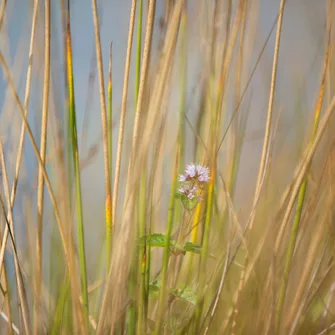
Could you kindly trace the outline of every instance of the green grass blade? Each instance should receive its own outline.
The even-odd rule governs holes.
[[[158,308],[156,324],[155,335],[161,335],[161,329],[163,317],[164,308],[166,300],[167,292],[167,282],[168,266],[170,254],[170,238],[172,231],[174,214],[175,206],[175,195],[177,187],[177,178],[179,169],[178,164],[179,166],[179,149],[176,154],[176,159],[173,177],[171,189],[171,194],[170,196],[169,207],[166,230],[166,237],[167,235],[166,243],[164,249],[162,270],[161,289],[159,297],[159,301]]]
[[[83,220],[82,201],[80,169],[79,156],[77,132],[75,103],[73,75],[72,56],[72,48],[70,24],[70,20],[68,17],[67,38],[67,61],[69,100],[69,127],[71,131],[72,147],[72,157],[74,169],[76,196],[77,224],[79,249],[79,259],[82,295],[84,310],[85,325],[87,330],[89,325],[89,307],[87,287],[87,271],[86,266],[85,243]]]

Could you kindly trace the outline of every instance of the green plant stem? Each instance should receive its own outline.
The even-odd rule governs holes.
[[[127,334],[131,335],[136,333],[136,320],[137,322],[136,312],[137,312],[134,299],[133,298],[136,293],[136,284],[137,266],[135,252],[134,252],[129,281],[128,288],[129,295],[132,299],[131,303],[129,305],[127,312]]]
[[[186,1],[181,16],[180,44],[180,62],[181,84],[181,96],[179,110],[179,130],[178,137],[180,149],[179,167],[179,173],[182,173],[182,169],[184,168],[185,144],[185,113],[186,99],[187,77],[187,59],[186,38],[186,34],[187,14]],[[181,202],[177,202],[175,212],[175,222],[177,223],[181,220],[183,206]]]
[[[144,252],[144,247],[139,246],[139,250],[134,249],[134,257],[136,260],[133,265],[129,285],[129,292],[130,296],[134,296],[136,283],[139,281],[140,286],[138,293],[136,307],[134,304],[130,304],[128,311],[128,327],[127,332],[130,334],[136,333],[141,334],[143,330],[143,305],[144,301],[143,299],[144,279],[142,275],[142,263]],[[139,0],[137,28],[136,62],[135,81],[135,106],[137,106],[138,96],[140,81],[141,61],[142,39],[142,28],[143,6],[143,0]],[[138,208],[135,212],[139,214],[138,221],[138,238],[144,235],[145,231],[142,227],[142,214],[141,216],[142,209],[141,198],[144,197],[142,188],[143,182],[143,178],[145,178],[145,171],[141,176],[140,189],[140,193],[137,198],[138,202]],[[137,260],[139,264],[135,264]]]
[[[211,171],[211,180],[209,185],[207,201],[206,214],[204,231],[203,236],[203,240],[201,252],[200,269],[199,274],[198,301],[196,309],[195,322],[195,327],[196,333],[199,333],[200,329],[202,312],[204,303],[204,295],[203,295],[205,287],[206,281],[206,265],[208,253],[209,239],[210,228],[212,216],[213,198],[214,190],[215,170],[215,166],[216,165],[212,164]]]
[[[146,245],[139,247],[138,263],[137,268],[137,277],[139,282],[139,286],[137,306],[137,334],[141,335],[146,332],[146,325],[144,311],[145,313],[145,262],[144,256]],[[136,66],[135,89],[135,101],[136,105],[135,112],[137,109],[138,97],[139,93],[141,69],[142,34],[143,3],[143,0],[139,0],[137,28],[137,36],[136,59]],[[139,238],[145,235],[145,225],[146,203],[146,173],[145,168],[141,174],[140,181],[140,188],[138,200],[139,211],[138,230],[138,238]]]
[[[305,179],[301,185],[299,193],[297,206],[291,233],[285,261],[284,271],[281,283],[277,305],[275,321],[276,328],[277,332],[279,329],[281,318],[282,310],[285,298],[287,288],[288,280],[291,268],[295,246],[299,229],[300,222],[302,210],[304,202],[307,185],[307,180]]]
[[[137,334],[141,335],[141,334],[145,333],[146,325],[144,311],[145,313],[145,285],[146,287],[145,280],[146,280],[145,273],[146,267],[145,263],[146,261],[144,257],[145,255],[146,245],[142,245],[144,246],[140,246],[138,264],[138,273],[140,285],[139,290],[138,311],[137,330]],[[146,207],[146,177],[144,172],[141,177],[139,200],[140,200],[139,209],[140,209],[139,214],[139,235],[140,237],[145,235],[145,229]]]
[[[64,283],[62,287],[61,288],[59,296],[54,314],[53,323],[52,329],[51,332],[52,335],[56,335],[60,333],[62,321],[64,313],[64,308],[68,301],[69,292],[70,288],[70,282],[68,278],[68,274],[65,275],[66,278]]]
[[[177,184],[178,169],[179,159],[179,149],[176,155],[176,159],[173,178],[172,182],[170,199],[169,204],[166,232],[166,243],[164,249],[162,271],[161,289],[159,298],[157,319],[156,324],[155,335],[161,335],[161,330],[164,308],[166,300],[167,290],[167,279],[168,267],[170,252],[170,238],[172,231],[173,222],[175,206],[175,196]]]
[[[97,4],[96,0],[91,0],[92,8],[92,12],[94,25],[95,43],[97,65],[99,81],[99,85],[101,114],[102,136],[103,142],[103,148],[105,183],[105,223],[108,228],[115,224],[114,216],[114,211],[112,208],[111,183],[110,160],[108,140],[108,119],[106,103],[105,85],[104,81],[103,64],[101,43],[99,18]],[[106,268],[109,269],[109,263]],[[112,237],[109,238],[112,240]]]
[[[89,310],[87,286],[87,274],[86,265],[85,244],[83,220],[82,203],[81,183],[80,174],[80,170],[79,155],[77,133],[76,117],[73,76],[72,55],[72,48],[70,24],[70,19],[68,19],[67,36],[67,63],[68,67],[69,111],[69,126],[71,130],[72,138],[72,158],[74,166],[76,197],[77,222],[79,251],[79,257],[80,271],[82,295],[84,310],[84,320],[87,331],[88,330],[89,324]]]

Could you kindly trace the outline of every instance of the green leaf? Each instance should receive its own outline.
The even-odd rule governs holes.
[[[185,209],[189,210],[193,210],[196,206],[198,203],[198,199],[195,197],[194,199],[190,200],[187,196],[183,195],[181,195],[181,200]]]
[[[184,300],[193,305],[196,305],[197,299],[197,298],[193,290],[189,286],[185,286],[183,287],[178,289],[174,289],[172,292],[172,294],[176,297]]]
[[[319,297],[315,299],[310,308],[308,313],[309,315],[309,320],[311,320],[313,322],[317,322],[317,321],[321,316],[325,309],[324,300],[321,298]]]
[[[140,238],[140,245],[144,245],[146,243],[150,245],[152,247],[165,247],[165,246],[167,242],[167,236],[162,234],[150,234],[152,235],[147,235]],[[178,250],[184,252],[184,248],[174,240],[170,240],[170,249],[173,250],[173,249]]]
[[[161,286],[161,281],[159,280],[154,280],[153,282],[149,284],[149,290],[158,291],[159,291],[159,290]]]
[[[149,284],[149,296],[152,297],[158,296],[159,294],[160,289],[161,285],[161,281],[160,280],[157,280],[153,281],[153,282]]]
[[[192,253],[200,254],[201,250],[201,246],[199,245],[197,245],[191,242],[186,242],[183,248],[184,251],[187,252],[194,252]]]
[[[146,243],[152,247],[164,247],[166,244],[167,240],[167,236],[162,234],[150,234],[152,235],[147,235],[140,238],[140,244],[143,245]]]

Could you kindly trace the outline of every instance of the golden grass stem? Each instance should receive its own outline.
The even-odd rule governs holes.
[[[130,13],[129,31],[128,35],[127,50],[125,68],[124,79],[124,83],[122,97],[121,108],[120,121],[118,141],[117,147],[116,160],[115,172],[113,193],[112,212],[112,223],[113,227],[115,226],[116,214],[117,203],[118,197],[118,192],[120,179],[121,165],[122,153],[123,149],[124,133],[125,123],[127,107],[127,98],[129,81],[130,65],[132,50],[132,44],[134,28],[136,8],[136,0],[132,0],[132,3]]]
[[[31,87],[32,67],[33,63],[33,54],[35,35],[36,26],[39,0],[34,0],[33,14],[32,21],[31,35],[29,51],[29,57],[28,55],[29,62],[27,72],[25,92],[24,102],[25,116],[27,117],[28,112],[30,95]],[[15,168],[15,175],[11,191],[11,208],[13,208],[15,199],[17,186],[19,177],[19,174],[22,158],[25,130],[24,122],[23,121],[21,128],[18,149],[17,154],[17,158]]]
[[[139,282],[139,286],[137,302],[137,319],[136,316],[135,311],[130,314],[132,324],[136,324],[136,318],[137,320],[137,326],[136,333],[141,334],[146,331],[146,310],[145,303],[146,299],[145,282],[145,255],[146,245],[139,247],[137,270],[137,279]],[[143,0],[139,0],[137,23],[137,35],[136,58],[135,92],[135,118],[136,116],[137,105],[139,92],[141,69],[142,34],[143,4]],[[138,221],[138,234],[137,238],[140,238],[145,235],[146,225],[146,165],[141,173],[140,189],[138,195],[138,212],[139,216]],[[134,249],[135,253],[138,250]]]
[[[105,88],[104,83],[103,66],[101,45],[100,36],[100,31],[98,14],[97,7],[97,0],[92,0],[92,5],[94,24],[94,28],[95,34],[97,63],[99,78],[100,95],[101,113],[101,117],[103,138],[104,160],[105,182],[106,209],[106,227],[111,226],[114,222],[112,217],[113,215],[113,210],[111,207],[111,178],[109,161],[108,130],[106,104]]]
[[[44,179],[41,167],[39,167],[38,176],[37,210],[38,208],[37,225],[36,246],[35,289],[36,293],[34,301],[33,324],[33,333],[36,335],[41,332],[42,297],[42,291],[41,287],[43,278],[42,271],[42,258],[43,252],[42,247],[43,225],[44,201]],[[40,154],[43,164],[45,163],[47,144],[47,132],[48,124],[49,102],[50,76],[50,0],[45,0],[45,36],[44,67],[43,97],[42,110],[41,132],[40,147]]]
[[[5,14],[7,4],[7,0],[3,0],[1,3],[0,12],[0,32],[1,30]]]
[[[112,69],[112,42],[110,48],[109,68],[108,79],[108,111],[107,120],[108,142],[108,156],[110,176],[112,176],[112,150],[113,152],[112,144],[113,146],[112,137],[112,124],[113,120],[112,115],[113,92]],[[107,268],[109,267],[111,254],[112,250],[112,211],[111,213],[112,205],[112,201],[111,196],[106,198],[106,252],[107,252],[106,256],[106,260]]]
[[[5,303],[5,312],[7,313],[8,333],[9,335],[13,335],[12,318],[9,290],[8,283],[8,277],[7,273],[6,264],[5,265],[2,269],[1,276],[1,283],[2,283],[1,287],[1,291],[3,290],[2,294],[4,295]],[[0,239],[2,239],[2,233],[0,233]],[[4,208],[5,207],[2,200],[1,201]]]
[[[276,38],[274,50],[274,54],[272,70],[270,90],[268,108],[266,126],[264,137],[263,147],[262,152],[256,185],[255,190],[254,201],[254,205],[257,197],[260,191],[261,181],[263,177],[265,169],[267,153],[269,149],[270,143],[270,136],[272,124],[272,119],[274,100],[276,83],[278,63],[280,43],[281,37],[283,17],[286,0],[281,0],[280,5],[278,21],[277,26]],[[255,214],[254,214],[249,226],[249,231],[251,231],[253,227]]]

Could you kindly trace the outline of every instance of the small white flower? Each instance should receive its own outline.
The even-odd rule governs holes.
[[[194,199],[195,195],[193,193],[189,192],[187,196],[189,200],[190,198],[190,200]]]
[[[196,167],[197,171],[198,181],[204,183],[208,183],[210,178],[209,175],[209,168],[204,166],[198,165]]]
[[[185,172],[190,178],[194,178],[196,174],[197,170],[196,172],[196,165],[192,163],[193,164],[188,164],[185,170]]]
[[[187,165],[184,174],[180,174],[178,179],[181,184],[181,188],[178,189],[178,192],[190,200],[196,199],[199,202],[203,200],[204,184],[209,182],[210,178],[209,174],[210,172],[209,168],[198,164],[191,163]]]
[[[199,176],[200,175],[201,175],[206,168],[206,167],[203,166],[199,164],[196,165],[196,170]]]
[[[204,174],[203,174],[198,177],[199,182],[206,183],[208,183],[210,179],[210,178],[208,174],[208,173]]]
[[[178,191],[179,193],[184,194],[187,192],[186,189],[182,188],[179,188]]]
[[[188,192],[192,193],[195,193],[198,189],[197,185],[192,186],[194,187]]]
[[[193,189],[179,188],[178,192],[184,195],[189,199],[191,200],[195,198],[195,193],[198,189],[198,187],[196,185],[191,188]]]

